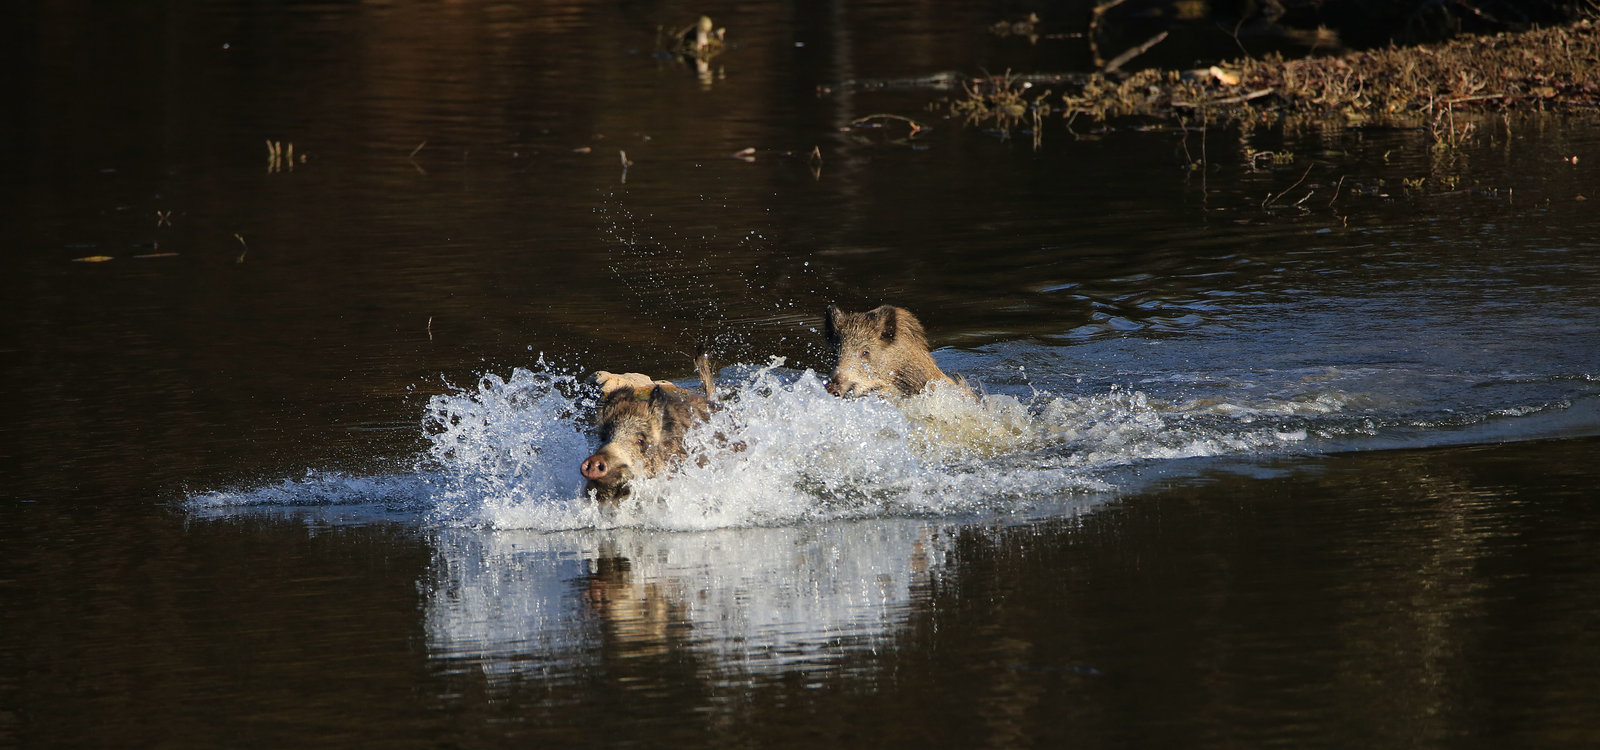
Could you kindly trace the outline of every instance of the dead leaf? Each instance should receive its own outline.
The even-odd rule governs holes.
[[[1215,78],[1224,86],[1233,86],[1237,85],[1241,82],[1241,78],[1239,74],[1229,71],[1224,70],[1216,66],[1211,66],[1209,70],[1210,74]]]

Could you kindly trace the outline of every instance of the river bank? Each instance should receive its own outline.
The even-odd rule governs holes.
[[[1600,101],[1600,25],[1589,19],[1562,27],[1464,37],[1438,44],[1364,50],[1339,55],[1286,59],[1280,54],[1238,59],[1192,70],[1148,69],[1125,74],[1113,68],[1077,77],[1005,74],[976,79],[964,85],[962,95],[949,99],[949,111],[974,125],[1004,129],[1026,128],[1054,117],[1064,118],[1069,126],[1131,118],[1186,123],[1234,124],[1247,127],[1282,122],[1431,129],[1437,142],[1452,144],[1472,135],[1476,124],[1457,120],[1459,114],[1517,111],[1559,111],[1591,115]]]

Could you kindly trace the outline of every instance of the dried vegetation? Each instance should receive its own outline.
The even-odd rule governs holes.
[[[1287,60],[1279,56],[1237,60],[1197,71],[1143,70],[1125,76],[1110,70],[1076,78],[1004,76],[987,77],[965,87],[965,96],[950,102],[951,112],[973,123],[1005,130],[1039,124],[1047,115],[1060,114],[1070,122],[1085,118],[1103,122],[1128,117],[1177,121],[1185,120],[1261,124],[1286,118],[1354,126],[1428,127],[1439,142],[1450,143],[1470,134],[1471,123],[1455,124],[1456,113],[1511,110],[1595,111],[1600,101],[1600,23],[1586,20],[1557,28],[1461,38],[1437,45],[1383,48],[1334,56]],[[1054,95],[1044,84],[1067,93]]]

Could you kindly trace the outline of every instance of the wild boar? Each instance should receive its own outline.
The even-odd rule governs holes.
[[[920,393],[929,387],[952,386],[966,389],[965,382],[953,379],[940,370],[930,353],[923,327],[913,314],[902,308],[884,305],[865,313],[847,313],[831,305],[826,310],[824,334],[836,361],[826,387],[829,393],[838,396],[856,396],[868,394],[907,396]]]
[[[600,370],[593,378],[603,392],[595,420],[602,447],[581,464],[581,473],[588,480],[586,486],[602,504],[612,504],[628,497],[630,481],[638,477],[653,476],[685,455],[684,436],[692,425],[707,418],[711,408],[710,400],[714,387],[709,359],[703,355],[697,361],[697,368],[705,391],[703,395],[662,380],[655,380],[638,373],[615,374]]]

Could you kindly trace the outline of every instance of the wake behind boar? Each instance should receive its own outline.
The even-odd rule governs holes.
[[[965,382],[954,380],[941,371],[930,354],[923,327],[913,314],[902,308],[884,305],[865,313],[848,313],[830,305],[826,310],[824,335],[834,355],[836,363],[826,387],[829,393],[839,396],[855,396],[869,394],[909,396],[920,393],[930,386],[955,386],[965,389]]]
[[[603,394],[596,418],[601,448],[581,464],[581,473],[587,480],[586,489],[595,491],[596,500],[604,505],[614,503],[628,497],[630,480],[654,475],[685,455],[684,436],[692,425],[707,418],[710,412],[709,398],[714,388],[709,358],[702,356],[697,361],[697,368],[706,394],[702,395],[666,381],[653,380],[639,373],[616,374],[600,371],[593,376]]]

